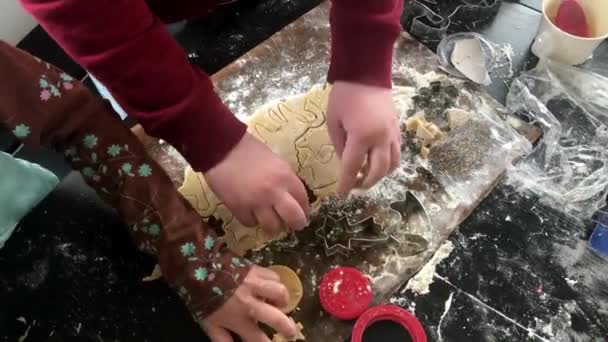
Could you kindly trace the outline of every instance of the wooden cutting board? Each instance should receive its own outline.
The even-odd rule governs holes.
[[[341,341],[349,336],[353,323],[335,320],[321,310],[317,297],[317,286],[323,275],[333,266],[354,266],[366,273],[373,282],[374,304],[383,303],[425,264],[454,230],[495,186],[509,165],[525,154],[529,145],[540,137],[541,131],[511,116],[503,107],[475,85],[450,78],[442,72],[433,53],[404,32],[397,42],[393,70],[393,80],[396,87],[408,90],[395,99],[413,105],[411,95],[431,89],[429,82],[441,80],[443,85],[452,85],[460,91],[454,104],[475,113],[473,123],[448,136],[442,146],[434,149],[427,161],[421,161],[412,154],[402,167],[401,177],[392,177],[393,184],[378,193],[388,195],[379,202],[388,205],[396,198],[405,200],[409,190],[428,213],[427,224],[417,218],[403,224],[399,231],[423,236],[428,244],[422,253],[414,253],[406,248],[403,252],[388,244],[357,252],[350,256],[336,254],[328,256],[322,243],[313,232],[320,227],[311,227],[295,240],[272,245],[249,257],[260,265],[284,264],[299,272],[304,288],[304,297],[299,309],[293,315],[295,320],[302,323],[307,340],[315,342],[329,338],[333,341]],[[219,94],[238,117],[244,120],[263,105],[306,92],[314,86],[325,82],[329,58],[329,4],[323,3],[213,76]],[[181,184],[187,163],[171,146],[146,137],[143,132],[138,132],[154,157],[166,170],[178,188]]]

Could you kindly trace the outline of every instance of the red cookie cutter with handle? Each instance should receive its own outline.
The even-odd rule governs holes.
[[[397,306],[391,305],[376,306],[362,314],[355,324],[352,335],[351,342],[362,342],[363,337],[365,330],[378,321],[392,321],[401,325],[410,335],[412,342],[426,342],[427,340],[426,334],[422,325],[414,315],[407,311]]]
[[[355,268],[345,267],[338,267],[327,273],[323,278],[319,286],[319,296],[320,302],[325,311],[334,317],[343,320],[350,320],[355,319],[359,316],[370,306],[373,297],[369,279],[362,273]]]

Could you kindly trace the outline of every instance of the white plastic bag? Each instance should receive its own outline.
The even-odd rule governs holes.
[[[581,218],[589,218],[598,209],[604,205],[608,188],[608,78],[588,70],[564,65],[549,61],[542,61],[535,69],[523,74],[512,83],[507,99],[508,109],[542,128],[544,136],[529,157],[509,173],[509,179],[516,185],[542,195],[545,203]]]

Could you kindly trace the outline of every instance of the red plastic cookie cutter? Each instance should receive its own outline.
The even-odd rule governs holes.
[[[369,279],[362,273],[355,268],[345,267],[338,267],[327,273],[322,280],[319,286],[319,294],[320,302],[325,311],[334,317],[343,320],[351,320],[356,318],[362,314],[371,304],[373,296]]]
[[[407,311],[395,305],[384,305],[382,306],[378,306],[368,310],[360,316],[354,327],[352,335],[351,342],[361,342],[366,329],[376,322],[389,320],[400,324],[409,334],[413,342],[426,342],[427,340],[426,334],[422,325],[414,315]]]

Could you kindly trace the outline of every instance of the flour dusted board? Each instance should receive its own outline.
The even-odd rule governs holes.
[[[395,99],[403,119],[409,115],[406,111],[415,106],[412,98],[433,81],[442,80],[445,85],[454,84],[460,92],[453,106],[473,113],[473,121],[451,134],[425,162],[408,151],[404,153],[403,167],[397,173],[371,192],[370,196],[384,205],[399,199],[408,190],[413,191],[430,213],[432,229],[415,231],[419,226],[403,228],[427,238],[429,244],[427,252],[409,257],[394,252],[394,246],[364,251],[348,258],[338,254],[327,257],[314,241],[314,229],[309,229],[296,240],[290,239],[254,254],[251,259],[264,265],[284,264],[298,271],[304,287],[304,297],[294,315],[296,321],[302,322],[308,341],[343,340],[350,335],[351,324],[331,319],[321,311],[316,295],[316,286],[322,276],[332,265],[354,265],[373,278],[376,303],[384,301],[400,286],[422,267],[460,222],[465,219],[494,186],[507,166],[526,151],[527,143],[510,128],[507,122],[531,142],[539,137],[538,131],[514,119],[499,105],[475,86],[450,79],[440,71],[433,53],[404,33],[397,43],[393,73],[393,79],[396,86]],[[283,30],[214,76],[219,93],[234,112],[244,120],[263,106],[306,93],[316,85],[324,84],[327,68],[329,43],[328,4],[324,3]],[[167,170],[176,184],[181,185],[184,173],[183,163],[166,145],[153,145],[150,150]]]

